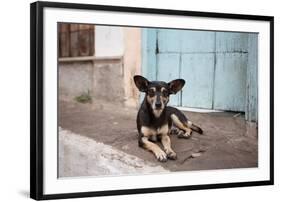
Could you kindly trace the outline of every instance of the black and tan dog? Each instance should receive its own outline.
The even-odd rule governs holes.
[[[137,75],[133,77],[135,84],[140,92],[145,92],[145,97],[138,112],[137,119],[137,127],[139,135],[139,146],[140,146],[150,151],[155,155],[158,160],[162,162],[167,161],[168,158],[174,160],[178,157],[171,147],[171,143],[170,138],[168,134],[175,133],[181,138],[189,138],[193,130],[201,134],[203,133],[202,129],[195,125],[190,121],[186,117],[182,112],[177,109],[173,107],[167,106],[168,101],[171,94],[175,94],[182,89],[185,83],[184,79],[177,79],[172,81],[168,83],[161,81],[149,81],[145,78],[141,76]],[[154,142],[160,139],[163,146],[164,151],[156,144]]]

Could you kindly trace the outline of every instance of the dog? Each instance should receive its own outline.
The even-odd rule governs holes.
[[[134,80],[135,84],[139,91],[145,93],[145,97],[141,105],[137,115],[138,142],[139,146],[148,150],[151,151],[160,162],[164,162],[169,159],[173,160],[177,159],[177,155],[171,147],[171,141],[169,135],[172,134],[177,134],[179,138],[190,138],[192,131],[196,131],[200,134],[204,133],[202,129],[194,124],[189,120],[186,117],[183,113],[176,108],[168,106],[167,105],[169,101],[169,97],[171,94],[175,94],[181,90],[185,84],[185,80],[181,79],[177,79],[167,83],[163,81],[150,81],[144,77],[139,75],[135,75]],[[164,152],[155,142],[158,140],[160,140],[163,146]]]

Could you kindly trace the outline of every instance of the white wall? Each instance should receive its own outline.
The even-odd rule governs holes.
[[[3,1],[0,8],[1,17],[0,22],[1,26],[0,49],[1,60],[0,73],[0,152],[1,162],[0,177],[1,181],[0,201],[30,201],[27,196],[29,189],[29,6],[30,0],[15,0],[13,1]],[[192,201],[201,202],[212,201],[221,202],[253,201],[257,202],[272,201],[279,201],[281,194],[281,163],[280,155],[281,151],[281,124],[277,124],[281,121],[281,93],[280,89],[281,83],[281,57],[275,57],[275,146],[276,165],[275,172],[276,185],[272,186],[210,190],[153,194],[122,196],[101,197],[97,198],[72,199],[66,201],[112,201],[116,202],[135,201],[144,201],[148,202],[157,201]],[[263,15],[275,15],[275,55],[279,56],[281,52],[281,15],[279,1],[241,0],[211,0],[213,1],[199,0],[194,1],[178,0],[167,1],[159,0],[137,0],[133,1],[125,0],[84,0],[83,2],[94,4],[101,4],[130,6],[149,7],[156,7],[172,9],[179,9],[205,11],[252,14]],[[71,2],[79,3],[79,1],[71,0]]]
[[[124,32],[123,28],[119,27],[101,26],[95,26],[95,56],[122,56],[124,52]]]

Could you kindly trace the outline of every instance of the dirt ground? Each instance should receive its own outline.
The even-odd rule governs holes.
[[[74,133],[82,135],[118,149],[126,153],[157,164],[171,171],[205,170],[216,169],[243,168],[258,167],[258,141],[256,128],[246,129],[248,128],[243,116],[238,114],[226,112],[210,113],[206,113],[184,112],[191,121],[202,127],[204,132],[203,136],[193,132],[192,138],[188,139],[178,139],[175,135],[171,135],[172,147],[178,156],[177,160],[170,160],[164,163],[158,162],[153,155],[153,154],[139,147],[138,146],[136,124],[136,119],[137,109],[128,108],[118,105],[108,104],[97,102],[90,104],[83,104],[72,101],[59,101],[59,126]]]

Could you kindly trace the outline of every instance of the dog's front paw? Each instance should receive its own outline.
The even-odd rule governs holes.
[[[177,159],[177,155],[174,151],[171,150],[166,152],[167,153],[167,157],[172,160],[176,160]]]
[[[192,132],[190,132],[180,131],[178,134],[178,138],[182,138],[189,139],[191,136]]]
[[[158,161],[159,160],[161,162],[166,162],[167,160],[167,156],[165,152],[161,150],[160,150],[156,152],[155,151],[155,155]]]

